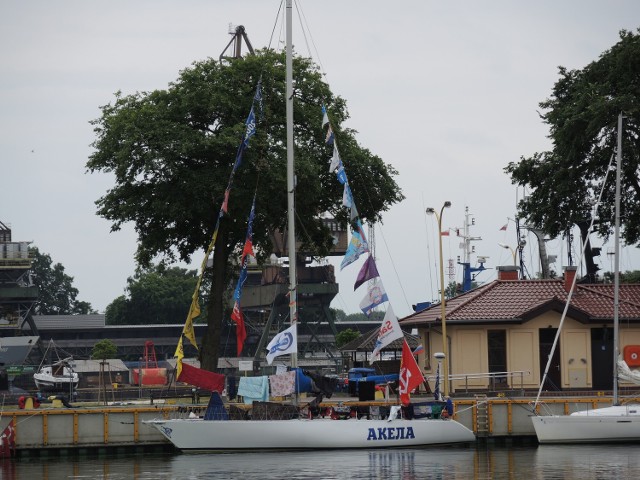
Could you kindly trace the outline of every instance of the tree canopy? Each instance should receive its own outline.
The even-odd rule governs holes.
[[[117,347],[114,342],[109,339],[103,339],[95,344],[92,350],[91,358],[104,361],[108,359],[114,358],[117,353]]]
[[[622,112],[624,116],[622,140],[622,182],[621,215],[622,235],[627,244],[637,244],[640,240],[640,185],[638,175],[640,148],[638,132],[640,128],[640,35],[622,30],[620,34],[620,41],[581,70],[570,70],[559,66],[560,78],[555,84],[550,98],[540,103],[542,121],[549,125],[552,150],[521,158],[519,162],[511,162],[505,169],[514,183],[528,188],[527,196],[518,203],[519,214],[532,226],[553,237],[565,234],[573,224],[580,229],[583,241],[588,241],[588,231],[594,203],[601,191],[610,160],[616,149],[618,115]],[[596,226],[597,233],[605,238],[611,234],[614,222],[615,176],[615,171],[607,178],[602,201],[597,212],[599,220]],[[594,251],[587,247],[585,257],[587,275],[594,278],[598,268],[593,261]]]
[[[30,247],[30,255],[33,259],[31,273],[34,285],[38,287],[38,299],[34,307],[34,313],[40,315],[54,315],[85,314],[94,313],[90,303],[77,300],[79,292],[77,288],[73,287],[73,277],[66,274],[64,266],[59,263],[54,264],[49,254],[41,253],[37,247]]]
[[[176,267],[167,268],[163,265],[152,265],[147,268],[138,268],[134,276],[127,279],[126,294],[115,299],[107,308],[105,314],[107,325],[120,325],[125,324],[132,325],[181,323],[184,319],[189,307],[196,284],[197,278],[197,271]]]
[[[178,258],[189,263],[192,255],[209,245],[258,81],[262,83],[262,109],[257,109],[257,129],[235,177],[227,214],[221,219],[214,255],[208,310],[208,328],[202,343],[201,360],[204,368],[215,370],[219,332],[227,307],[224,294],[233,282],[233,263],[244,240],[247,218],[254,192],[256,196],[256,214],[253,227],[253,242],[260,260],[273,251],[269,233],[286,228],[285,55],[268,50],[263,50],[244,58],[221,62],[210,59],[198,62],[180,72],[178,79],[165,89],[128,95],[116,94],[114,103],[102,107],[102,116],[93,122],[96,139],[87,166],[89,172],[108,172],[114,175],[114,186],[96,201],[98,215],[112,221],[112,230],[118,230],[125,222],[132,222],[138,235],[137,262],[144,267],[157,257],[166,263]],[[358,144],[354,131],[341,126],[348,117],[345,101],[332,93],[311,59],[296,57],[294,61],[294,126],[296,174],[296,230],[305,247],[319,257],[327,254],[332,244],[331,233],[321,220],[327,213],[347,225],[347,212],[342,206],[342,187],[328,167],[332,151],[326,144],[322,123],[321,105],[326,104],[361,218],[365,221],[379,221],[383,212],[404,198],[393,177],[397,174],[394,168]]]

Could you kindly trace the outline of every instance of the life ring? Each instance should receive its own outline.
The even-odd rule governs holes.
[[[623,352],[624,359],[629,367],[640,367],[640,345],[628,345],[624,347]]]

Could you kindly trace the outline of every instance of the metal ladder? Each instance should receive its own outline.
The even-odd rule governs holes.
[[[487,396],[484,394],[474,394],[476,405],[475,404],[476,414],[476,435],[479,437],[485,437],[489,435],[489,420],[488,409]]]

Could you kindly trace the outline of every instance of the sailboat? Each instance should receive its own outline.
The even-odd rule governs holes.
[[[618,379],[622,378],[639,383],[637,373],[630,370],[624,360],[619,357],[619,243],[620,218],[620,200],[622,132],[622,113],[618,118],[618,133],[616,165],[614,252],[614,293],[613,310],[614,342],[613,402],[612,406],[576,412],[569,415],[541,415],[531,417],[538,440],[541,444],[554,443],[596,443],[640,441],[640,405],[620,405],[618,397]]]
[[[373,419],[355,418],[344,420],[337,420],[330,417],[314,418],[300,413],[296,396],[279,420],[267,414],[265,419],[256,419],[257,414],[250,419],[231,419],[220,397],[214,392],[204,417],[181,419],[160,419],[144,422],[156,428],[179,449],[188,451],[207,450],[212,451],[309,449],[380,448],[409,447],[472,442],[476,440],[473,432],[455,420],[436,418],[400,418],[401,406],[391,406],[389,417]],[[286,79],[288,225],[290,318],[291,325],[285,332],[294,332],[297,321],[296,300],[296,285],[294,187],[292,53],[292,0],[286,0]],[[381,336],[390,334],[389,322],[383,322],[380,332]],[[291,334],[288,341],[277,341],[278,347],[289,346],[295,335]],[[297,356],[291,353],[291,369],[297,369]],[[394,333],[402,332],[396,320]]]

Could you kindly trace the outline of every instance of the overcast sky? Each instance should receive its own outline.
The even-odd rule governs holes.
[[[411,304],[438,298],[438,248],[434,218],[425,216],[425,207],[439,208],[447,199],[454,205],[443,214],[443,228],[463,227],[466,206],[476,222],[469,233],[483,239],[474,243],[477,254],[490,257],[485,266],[491,268],[476,277],[480,283],[495,279],[495,266],[512,264],[511,250],[498,246],[499,242],[515,248],[515,201],[519,193],[502,170],[510,162],[549,148],[548,131],[538,117],[539,102],[547,99],[558,76],[558,65],[579,70],[617,42],[621,28],[636,31],[640,22],[640,2],[633,0],[456,1],[305,0],[301,2],[308,42],[316,47],[309,52],[298,21],[294,28],[296,50],[315,59],[322,66],[332,90],[347,100],[351,117],[347,125],[357,130],[359,142],[400,171],[397,180],[407,198],[388,213],[375,235],[377,264],[397,316],[411,314]],[[121,0],[69,1],[32,0],[2,3],[0,19],[0,221],[12,225],[13,241],[29,241],[63,265],[80,292],[78,297],[102,312],[113,299],[124,293],[127,278],[134,273],[135,232],[131,226],[112,234],[108,222],[96,216],[94,202],[114,183],[109,175],[84,173],[94,135],[89,121],[100,117],[99,107],[113,101],[116,90],[126,94],[165,88],[192,62],[218,56],[230,40],[229,24],[244,25],[255,49],[268,46],[281,0],[226,0],[204,1]],[[356,313],[365,286],[353,293],[353,283],[363,260],[337,274],[341,292],[331,306]],[[456,280],[461,281],[461,272],[455,261],[461,253],[459,237],[444,238],[444,258],[454,260]],[[548,241],[550,253],[558,255],[557,272],[567,263],[567,243],[560,239]],[[532,236],[525,248],[527,267],[533,276],[538,270],[537,245]],[[638,268],[628,247],[621,258],[623,270]],[[611,270],[611,261],[605,254],[598,260],[603,270]],[[199,253],[190,266],[197,269],[203,257]],[[508,231],[498,231],[508,221]]]

